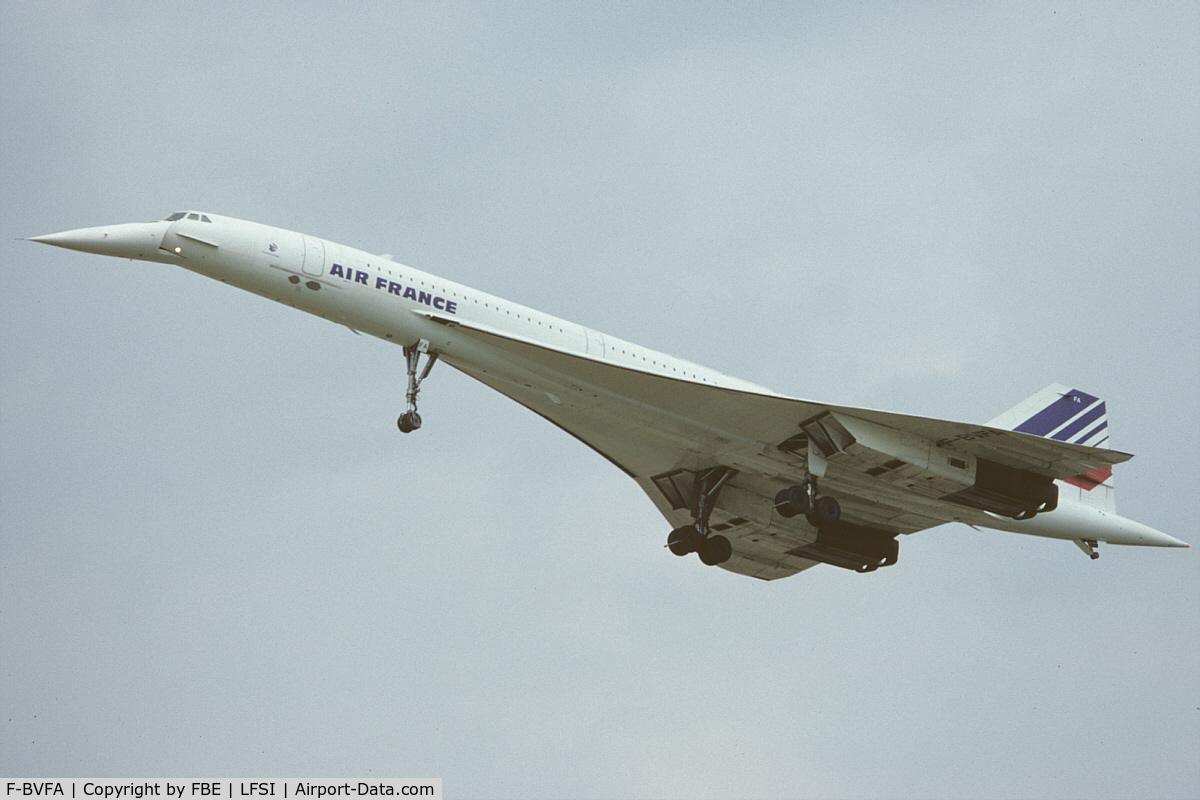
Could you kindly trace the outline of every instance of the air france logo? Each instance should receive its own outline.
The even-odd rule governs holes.
[[[272,242],[269,246],[269,251],[272,253],[276,253],[278,250],[278,246],[276,243]]]
[[[374,288],[448,313],[457,314],[457,302],[435,294],[400,284],[385,277],[375,277]],[[368,272],[347,267],[335,263],[330,266],[329,274],[340,278],[367,286],[371,286],[371,276]]]

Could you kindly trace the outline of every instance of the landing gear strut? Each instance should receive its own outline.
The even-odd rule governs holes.
[[[699,473],[696,477],[696,498],[693,510],[693,524],[677,528],[668,536],[667,546],[674,555],[683,556],[695,551],[703,563],[712,566],[726,562],[732,555],[732,546],[727,537],[719,535],[710,535],[709,521],[721,489],[736,470],[719,465]]]
[[[397,422],[399,430],[403,433],[409,433],[420,428],[422,423],[421,418],[417,411],[417,399],[422,381],[427,377],[438,357],[437,353],[429,349],[429,341],[421,339],[416,344],[404,347],[408,383],[406,397],[408,409],[399,417]],[[423,370],[418,374],[419,359],[422,353],[427,354],[427,360]]]
[[[1099,558],[1100,554],[1097,552],[1098,542],[1094,540],[1073,540],[1076,545],[1092,559],[1095,560]]]

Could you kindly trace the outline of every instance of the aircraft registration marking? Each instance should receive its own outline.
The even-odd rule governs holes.
[[[937,447],[947,447],[952,446],[955,442],[966,441],[972,441],[985,438],[1005,435],[1003,431],[987,429],[978,430],[962,433],[955,436],[941,439],[936,442]]]

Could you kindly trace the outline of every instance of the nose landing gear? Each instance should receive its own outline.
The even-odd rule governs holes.
[[[408,383],[406,397],[408,408],[398,419],[397,423],[399,430],[403,433],[409,433],[420,428],[422,423],[421,418],[417,411],[417,399],[422,381],[427,377],[438,357],[437,353],[429,349],[429,341],[421,339],[416,344],[404,347]],[[427,354],[427,360],[423,370],[417,375],[421,353]]]

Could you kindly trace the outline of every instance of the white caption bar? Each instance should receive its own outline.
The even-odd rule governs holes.
[[[418,781],[345,781],[341,782],[285,781],[93,780],[28,781],[0,780],[6,798],[36,798],[82,800],[143,800],[147,798],[179,798],[183,800],[265,800],[324,800],[328,798],[421,798],[425,800],[442,800],[442,779]]]

